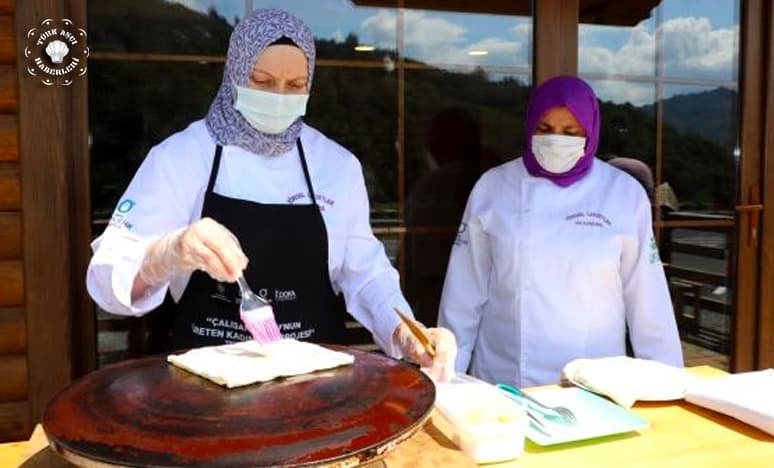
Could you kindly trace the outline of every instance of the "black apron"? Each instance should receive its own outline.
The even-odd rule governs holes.
[[[345,304],[332,290],[329,276],[327,231],[315,195],[300,138],[296,143],[311,203],[306,205],[264,204],[222,196],[213,191],[220,164],[222,147],[217,145],[202,209],[202,217],[211,217],[235,234],[249,260],[244,276],[253,291],[271,301],[277,323],[285,337],[320,343],[342,343],[345,336]],[[239,312],[239,289],[235,283],[220,283],[204,272],[195,270],[176,308],[172,336],[173,349],[189,348],[248,340],[252,338],[241,323]]]

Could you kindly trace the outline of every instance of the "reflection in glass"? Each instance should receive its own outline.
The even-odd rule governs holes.
[[[396,35],[396,12],[397,2],[382,1],[378,2],[382,7],[357,6],[350,1],[338,0],[310,1],[306,0],[252,0],[253,8],[281,8],[301,18],[313,32],[317,43],[317,59],[348,59],[386,61],[395,60],[397,44]]]
[[[600,100],[601,122],[599,147],[596,154],[599,158],[627,172],[640,182],[653,203],[655,184],[656,147],[655,142],[655,118],[653,110],[655,99],[655,85],[651,83],[642,83],[606,80],[593,80],[588,80]],[[612,101],[621,99],[626,95],[626,101],[621,102]]]
[[[399,268],[399,252],[400,236],[396,234],[376,234],[377,239],[382,242],[385,252],[391,263],[396,269]]]
[[[165,0],[167,3],[178,4],[182,7],[201,13],[210,14],[214,12],[228,21],[232,26],[236,24],[241,17],[246,13],[246,4],[245,0]]]
[[[405,35],[404,39],[405,55],[408,60],[432,64],[465,65],[473,67],[480,66],[492,66],[529,67],[531,58],[532,18],[496,15],[469,14],[407,9],[403,16]]]
[[[682,338],[686,341],[724,354],[729,352],[729,340],[731,329],[731,318],[733,311],[733,282],[729,274],[734,257],[730,249],[733,238],[733,227],[726,228],[698,228],[664,229],[661,241],[662,260],[666,263],[670,290]],[[711,216],[714,220],[722,217],[683,211],[667,214],[668,219],[696,221]]]
[[[642,161],[652,168],[655,167],[655,119],[653,109],[653,105],[655,101],[655,85],[651,83],[643,83],[587,79],[600,100],[601,124],[599,145],[597,154],[605,160],[616,156],[634,158]]]
[[[432,201],[420,202],[419,192],[431,192],[448,203],[464,206],[471,185],[470,181],[463,183],[462,179],[472,179],[473,183],[484,170],[515,157],[524,145],[524,115],[530,88],[527,77],[497,74],[473,73],[455,73],[438,70],[411,70],[406,73],[406,150],[407,224],[412,225],[436,225],[457,226],[462,212],[456,208],[444,216],[437,212],[438,206]],[[427,179],[444,180],[443,185],[459,184],[452,201],[448,192]],[[428,209],[420,208],[420,203]]]
[[[361,162],[369,194],[372,219],[397,219],[397,165],[395,139],[397,132],[397,81],[395,71],[375,68],[357,69],[330,67],[318,67],[315,74],[307,115],[304,120],[353,153]]]
[[[602,24],[580,24],[579,29],[579,72],[584,73],[648,76],[659,75],[672,78],[688,78],[700,80],[736,80],[738,75],[739,27],[739,1],[709,2],[702,0],[664,0],[654,9],[649,17],[632,26],[614,26]],[[658,46],[660,63],[656,63],[656,50]]]
[[[526,77],[481,73],[455,73],[437,70],[417,71],[411,70],[406,72],[406,223],[410,226],[457,226],[470,190],[480,174],[487,169],[517,156],[524,145],[524,115],[530,89]]]
[[[94,219],[103,219],[109,216],[126,187],[150,148],[169,136],[184,129],[192,122],[204,117],[221,81],[224,64],[136,62],[102,61],[90,61],[89,72],[89,110],[91,137],[91,198]]]
[[[206,1],[187,1],[173,2],[162,0],[117,0],[113,1],[89,0],[87,5],[89,46],[93,52],[119,52],[209,55],[224,55],[235,20],[234,15],[242,16],[244,12],[244,0]]]
[[[265,1],[259,0],[131,0],[104,1],[88,0],[89,41],[91,49],[96,52],[122,52],[164,54],[225,55],[231,30],[251,5],[255,8],[280,8],[295,14],[305,21],[312,31],[318,44],[318,59],[395,60],[396,38],[395,8],[358,7],[345,0],[313,2],[302,0]],[[337,47],[346,44],[347,48]]]
[[[731,212],[735,199],[735,170],[733,152],[737,136],[737,91],[719,87],[678,86],[673,85],[665,87],[665,94],[670,96],[663,101],[663,180],[669,182],[678,198],[681,210],[695,210],[715,212],[722,211]]]
[[[602,24],[580,24],[578,34],[579,49],[578,58],[579,73],[589,73],[654,76],[656,72],[655,59],[656,42],[655,37],[655,20],[652,15],[633,26],[614,26]],[[618,101],[623,99],[618,97],[609,97],[613,100]]]
[[[459,224],[469,193],[485,166],[481,125],[473,113],[462,107],[448,106],[440,109],[429,118],[428,123],[416,130],[424,130],[422,137],[424,145],[420,154],[409,153],[408,156],[413,163],[408,168],[408,180],[410,184],[405,204],[406,223],[410,226],[454,226]],[[419,131],[414,131],[408,139],[409,147],[414,147],[414,138],[420,138]],[[421,171],[413,177],[416,170]]]
[[[408,70],[405,75],[406,105],[405,163],[406,173],[405,220],[408,232],[405,238],[405,268],[404,275],[407,295],[418,317],[425,323],[435,323],[449,253],[471,189],[482,173],[492,167],[520,155],[524,140],[524,115],[530,89],[528,77],[501,74],[461,73],[439,70]]]
[[[669,0],[664,0],[662,4],[663,18],[660,26],[662,47],[663,72],[664,76],[700,79],[705,80],[736,80],[738,75],[739,25],[739,1]]]
[[[434,325],[437,321],[437,316],[440,299],[452,244],[456,235],[456,229],[451,228],[447,232],[417,233],[410,233],[405,236],[406,248],[406,261],[404,274],[405,282],[405,291],[407,299],[412,306],[415,316],[424,323]]]
[[[601,102],[609,102],[617,104],[629,104],[638,108],[643,108],[654,104],[656,100],[656,91],[655,84],[651,82],[645,82],[627,81],[622,79],[616,80],[610,80],[591,78],[581,75],[593,88],[597,96]]]
[[[739,1],[711,2],[700,0],[662,0],[650,13],[650,17],[631,27],[604,26],[615,18],[595,17],[599,25],[581,25],[579,40],[579,61],[581,74],[591,82],[602,102],[602,128],[600,156],[628,156],[644,161],[654,173],[657,184],[654,195],[659,217],[656,230],[688,364],[712,364],[726,369],[732,307],[734,277],[730,277],[735,253],[733,208],[736,197],[738,171],[733,154],[737,146],[738,110]],[[685,229],[685,222],[695,227]]]

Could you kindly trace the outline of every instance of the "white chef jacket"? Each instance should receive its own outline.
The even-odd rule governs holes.
[[[99,307],[116,314],[139,316],[160,305],[168,288],[175,300],[179,300],[191,275],[178,277],[131,302],[131,289],[146,249],[151,241],[168,232],[187,226],[199,219],[216,146],[202,119],[152,148],[120,200],[108,227],[91,245],[94,253],[87,272],[87,289]],[[393,307],[412,313],[400,290],[398,273],[389,262],[381,242],[374,237],[369,222],[369,202],[360,163],[350,152],[305,124],[300,135],[317,201],[327,230],[329,254],[329,273],[334,291],[343,292],[349,313],[373,334],[377,344],[391,355],[398,355],[392,344],[392,333],[399,322]],[[260,156],[235,146],[225,146],[214,191],[225,196],[263,203],[286,204],[310,204],[309,196],[296,145],[287,153],[276,156]],[[255,223],[271,223],[272,219],[255,219]]]
[[[562,367],[572,359],[624,355],[627,324],[635,356],[682,367],[682,353],[668,288],[653,234],[650,204],[640,184],[627,174],[597,159],[587,175],[564,189],[545,178],[530,176],[520,158],[489,170],[479,180],[471,193],[451,255],[439,310],[439,325],[452,329],[459,345],[455,370],[470,373],[489,382],[530,386],[560,382]]]

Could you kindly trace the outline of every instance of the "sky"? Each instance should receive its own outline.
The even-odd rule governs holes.
[[[632,75],[645,78],[655,76],[656,41],[660,38],[664,77],[717,81],[717,84],[665,87],[668,94],[696,92],[734,82],[737,78],[739,38],[739,0],[663,0],[660,5],[661,25],[656,29],[656,11],[634,27],[617,27],[594,25],[579,25],[579,70],[582,77],[585,73],[602,100],[639,105],[650,104],[655,101],[655,86],[651,83],[614,80],[608,75]],[[514,74],[524,73],[523,79],[528,82],[531,52],[532,19],[528,17],[444,12],[406,9],[404,13],[404,40],[406,57],[446,68],[456,65],[471,66],[513,67]],[[393,8],[358,7],[347,0],[165,0],[182,4],[201,12],[213,7],[232,23],[235,16],[242,17],[250,7],[274,7],[286,9],[305,20],[317,38],[341,40],[350,33],[356,34],[361,44],[392,50],[397,48],[396,29],[398,10]],[[486,55],[474,55],[480,51],[486,51]]]

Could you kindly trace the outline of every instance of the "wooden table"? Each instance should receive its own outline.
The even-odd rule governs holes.
[[[635,404],[633,411],[650,422],[650,427],[642,431],[550,447],[542,447],[526,441],[524,455],[512,462],[484,465],[488,468],[521,467],[595,467],[614,466],[637,467],[681,467],[694,468],[717,467],[745,468],[752,467],[774,467],[774,437],[735,419],[679,400],[670,402],[642,402]],[[475,465],[468,459],[447,439],[428,423],[419,433],[386,457],[385,461],[388,468],[461,467]],[[725,372],[706,366],[688,369],[694,374],[704,377],[723,376]],[[528,390],[533,394],[539,394],[542,387]]]
[[[615,466],[638,467],[683,467],[694,468],[717,467],[745,468],[752,467],[774,467],[774,437],[734,419],[681,401],[658,403],[637,403],[632,411],[650,421],[650,427],[640,432],[547,448],[534,445],[527,441],[524,454],[516,461],[485,466],[489,468],[522,467],[596,467]],[[384,461],[388,468],[463,467],[475,465],[431,425],[427,424],[420,432],[390,453]],[[0,466],[14,466],[31,456],[25,467],[48,467],[71,466],[46,448],[46,439],[41,430],[36,432],[28,443],[0,444]],[[693,373],[702,377],[723,376],[725,372],[704,366],[689,369]],[[534,388],[529,393],[538,393],[542,388]]]

